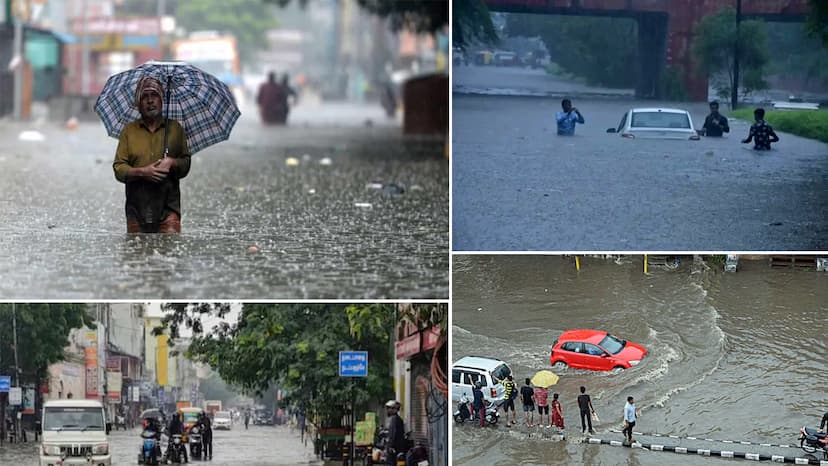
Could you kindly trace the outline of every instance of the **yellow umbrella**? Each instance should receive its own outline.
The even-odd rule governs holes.
[[[546,388],[553,385],[558,384],[559,376],[547,370],[541,370],[534,375],[531,380],[532,385],[542,388]]]

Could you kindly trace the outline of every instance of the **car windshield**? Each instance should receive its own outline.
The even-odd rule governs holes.
[[[76,430],[83,431],[96,430],[103,431],[105,426],[102,408],[92,407],[47,407],[45,410],[43,426],[43,430]]]
[[[690,129],[690,122],[686,113],[658,112],[634,112],[632,116],[631,127],[636,128],[660,128],[683,129]]]
[[[609,334],[598,344],[603,348],[612,354],[617,354],[624,348],[626,344],[626,340],[621,340]]]
[[[198,421],[198,418],[200,413],[196,412],[184,412],[183,415],[183,422],[186,423],[194,423]]]
[[[503,364],[495,368],[492,372],[492,376],[498,380],[502,380],[506,378],[506,376],[511,375],[511,371],[509,367]]]
[[[230,419],[230,413],[228,412],[217,412],[215,416],[216,419]]]

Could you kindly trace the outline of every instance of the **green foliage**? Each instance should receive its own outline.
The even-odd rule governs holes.
[[[48,365],[64,360],[64,349],[68,344],[68,337],[71,330],[82,327],[97,328],[87,312],[87,306],[83,304],[56,304],[36,303],[34,304],[0,304],[0,373],[12,374],[14,365],[12,310],[13,305],[16,315],[18,350],[18,358],[22,382],[38,383],[45,378]]]
[[[470,46],[479,43],[490,45],[495,44],[500,40],[495,29],[488,9],[483,0],[453,0],[453,12],[452,31],[453,45],[465,50]]]
[[[806,87],[810,84],[828,85],[828,49],[822,47],[819,40],[808,36],[806,28],[800,23],[775,23],[768,31],[768,43],[770,59],[768,68],[769,74],[779,75],[784,80],[793,80]]]
[[[510,14],[507,19],[506,30],[509,36],[540,36],[549,51],[551,59],[567,72],[585,78],[588,84],[610,87],[625,88],[634,87],[637,77],[636,67],[630,65],[638,62],[637,52],[638,34],[636,21],[627,18],[586,17]],[[601,31],[600,35],[594,32]]]
[[[677,68],[668,66],[660,78],[659,87],[660,85],[660,94],[668,101],[688,101],[688,94],[681,71]]]
[[[256,50],[261,50],[267,47],[266,31],[277,27],[276,11],[273,6],[259,0],[189,0],[185,2],[177,2],[174,13],[178,24],[189,31],[200,30],[212,30],[225,31],[233,34],[238,42],[241,60],[247,62],[252,59]]]
[[[421,32],[433,33],[448,25],[449,17],[449,0],[408,1],[388,0],[357,0],[361,7],[374,14],[389,18],[392,29],[397,30],[406,27]]]
[[[390,373],[393,366],[391,343],[394,325],[394,305],[286,304],[245,304],[237,324],[216,326],[209,333],[196,326],[187,355],[197,361],[207,363],[228,383],[250,393],[262,394],[275,383],[288,393],[285,402],[306,408],[325,423],[337,423],[347,409],[351,395],[350,382],[341,380],[338,375],[338,352],[345,350],[365,350],[369,352],[369,371],[367,379],[355,380],[353,394],[358,406],[365,406],[370,402],[380,402],[393,396]],[[212,308],[219,312],[222,305],[202,305],[170,304],[163,309],[174,312],[164,317],[164,323],[169,324],[171,337],[177,337],[182,324],[189,327]]]
[[[828,143],[828,110],[810,111],[798,111],[794,110],[774,111],[766,110],[765,119],[776,131],[780,131]],[[731,116],[752,122],[754,119],[752,108],[743,108],[732,112]]]
[[[726,263],[727,255],[711,255],[706,257],[706,260],[709,265],[713,266],[718,269],[722,269]]]
[[[729,98],[734,87],[734,61],[737,38],[736,31],[736,11],[728,6],[715,14],[704,17],[696,27],[696,38],[694,42],[693,53],[697,57],[701,71],[714,76],[721,74],[725,76],[724,80],[714,81],[714,86],[718,89],[720,98]],[[747,92],[767,88],[767,84],[764,80],[764,70],[769,58],[767,50],[767,35],[764,22],[755,20],[741,21],[738,40],[739,50],[739,61],[742,78],[740,84],[745,86]]]
[[[806,24],[809,31],[813,36],[821,40],[824,46],[828,48],[828,3],[824,0],[809,0],[810,10]]]

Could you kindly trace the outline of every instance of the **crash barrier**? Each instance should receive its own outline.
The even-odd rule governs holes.
[[[687,436],[689,437],[682,437],[673,435],[669,435],[657,433],[643,433],[634,431],[633,434],[638,435],[684,440],[692,440],[743,445],[752,445],[768,447],[791,448],[799,448],[799,445],[793,444],[783,444],[761,443],[742,441],[715,439]],[[624,432],[620,430],[610,429],[609,432],[623,434]]]
[[[809,465],[828,466],[828,461],[823,461],[816,459],[762,454],[720,450],[715,450],[665,445],[649,444],[637,442],[633,444],[615,440],[608,440],[596,438],[584,439],[584,443],[617,446],[623,446],[633,448],[642,448],[651,451],[663,451],[672,452],[680,454],[694,454],[702,456],[713,456],[725,458],[734,458],[758,461],[769,461],[783,463],[790,463],[802,465]]]

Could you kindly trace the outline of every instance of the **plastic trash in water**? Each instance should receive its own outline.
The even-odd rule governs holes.
[[[356,202],[355,205],[355,207],[368,209],[370,209],[374,206],[370,203],[364,202]]]
[[[328,157],[323,157],[325,158],[320,159],[319,164],[325,166],[333,165],[332,164],[332,159]]]
[[[29,130],[28,131],[24,131],[19,134],[19,140],[24,141],[36,142],[40,142],[45,140],[45,136],[41,133],[37,131]]]
[[[310,154],[309,154],[306,153],[302,155],[302,161],[307,162],[309,162],[312,158]]]
[[[311,194],[315,194],[316,192],[316,190],[312,188],[308,190],[308,193]]]
[[[366,185],[366,189],[370,189],[379,190],[383,188],[383,184],[381,183],[373,182],[371,183],[367,183]]]
[[[299,159],[298,159],[294,157],[288,157],[285,161],[286,165],[291,167],[300,165],[299,164]]]

